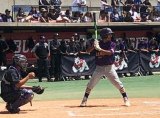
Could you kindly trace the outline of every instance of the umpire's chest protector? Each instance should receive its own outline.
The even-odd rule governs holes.
[[[49,46],[45,45],[45,43],[40,43],[35,52],[38,57],[41,58],[47,58],[48,53],[49,53],[48,47]]]

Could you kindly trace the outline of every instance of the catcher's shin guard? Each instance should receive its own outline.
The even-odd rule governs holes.
[[[12,107],[15,108],[19,108],[19,107],[24,105],[32,101],[33,97],[34,97],[34,95],[32,91],[32,90],[23,89],[21,92],[21,96],[13,103],[12,102]]]

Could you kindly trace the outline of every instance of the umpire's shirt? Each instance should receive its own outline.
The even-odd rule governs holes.
[[[39,42],[39,44],[38,42],[32,50],[32,52],[36,54],[37,55],[39,59],[47,59],[49,53],[50,53],[48,45],[46,42]]]

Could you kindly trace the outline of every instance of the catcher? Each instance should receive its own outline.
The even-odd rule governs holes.
[[[3,76],[1,83],[1,95],[2,99],[6,102],[6,109],[11,113],[19,113],[20,110],[19,107],[28,103],[29,102],[31,102],[34,96],[34,92],[38,94],[42,94],[44,92],[44,88],[42,88],[39,86],[35,87],[37,86],[30,87],[32,86],[25,86],[25,84],[29,79],[33,79],[35,77],[35,73],[33,72],[28,73],[28,75],[23,78],[21,73],[25,71],[26,71],[27,65],[27,59],[24,55],[20,54],[15,54],[13,57],[13,65],[8,68],[8,69]]]

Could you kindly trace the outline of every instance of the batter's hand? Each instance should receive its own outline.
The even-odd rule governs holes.
[[[27,75],[29,79],[31,79],[35,78],[35,73],[33,72],[29,72],[31,73],[27,73],[29,74]]]
[[[94,46],[97,51],[101,51],[102,50],[99,45],[99,41],[97,40],[94,41]]]
[[[101,51],[100,51],[96,53],[96,56],[103,56],[107,55],[105,52]]]

